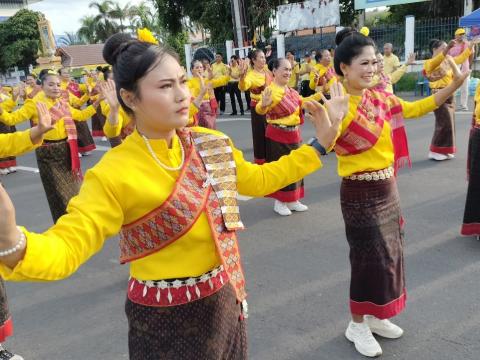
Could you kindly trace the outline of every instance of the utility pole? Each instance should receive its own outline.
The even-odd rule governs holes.
[[[245,18],[245,11],[244,0],[232,0],[233,16],[233,20],[235,39],[237,47],[244,47],[244,42],[247,38],[246,30],[247,28]]]

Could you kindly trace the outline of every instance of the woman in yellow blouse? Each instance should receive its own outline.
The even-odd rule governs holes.
[[[16,107],[17,103],[16,98],[14,101],[13,94],[7,92],[0,84],[0,106],[3,110],[8,111],[12,111]],[[15,156],[8,156],[4,158],[0,158],[0,175],[4,175],[12,173],[16,171],[17,162]],[[14,133],[16,130],[15,126],[11,125],[7,125],[0,122],[0,134],[7,134]]]
[[[205,78],[207,71],[201,61],[195,59],[191,65],[192,78],[188,80],[187,84],[190,90],[192,97],[196,97],[200,94],[202,86],[202,81],[211,85],[211,90],[206,92],[199,110],[198,115],[199,126],[201,126],[212,129],[216,129],[216,117],[217,103],[213,92],[213,88],[224,86],[229,82],[229,75],[221,76],[218,78]]]
[[[63,91],[64,97],[69,99],[71,105],[79,109],[89,100],[89,92],[86,84],[77,84],[71,77],[69,69],[65,68],[60,68],[59,72],[61,83],[60,85]],[[78,147],[79,153],[83,156],[89,156],[96,147],[95,143],[87,123],[86,121],[74,121],[76,127]]]
[[[376,69],[377,63],[374,40],[348,28],[337,33],[334,65],[336,73],[343,78],[343,83],[349,96],[349,105],[334,146],[338,161],[338,173],[343,178],[340,193],[341,208],[345,224],[346,235],[350,248],[351,276],[350,289],[350,310],[352,318],[345,333],[346,337],[355,344],[355,348],[363,355],[371,357],[380,355],[383,351],[371,332],[394,339],[402,336],[403,330],[388,320],[401,312],[405,308],[406,296],[403,251],[403,222],[395,176],[397,169],[410,162],[403,118],[419,117],[435,109],[447,100],[462,83],[467,74],[455,74],[448,85],[430,97],[410,103],[404,101],[389,93],[370,88]]]
[[[288,85],[291,89],[297,90],[298,86],[298,78],[300,70],[300,64],[296,62],[295,57],[295,52],[292,50],[290,50],[286,52],[286,59],[290,62],[292,70],[291,76],[289,80]]]
[[[336,80],[335,72],[331,63],[332,60],[331,55],[329,50],[325,49],[317,53],[315,57],[316,62],[313,66],[309,76],[309,88],[318,92],[322,92],[327,99],[330,97],[330,93],[329,89]]]
[[[65,213],[68,202],[78,192],[81,181],[81,171],[78,153],[76,130],[73,120],[86,121],[96,112],[95,106],[90,106],[83,110],[79,110],[72,107],[63,98],[58,75],[54,72],[50,71],[41,78],[43,91],[33,99],[27,99],[21,108],[11,113],[4,111],[0,106],[0,121],[8,125],[14,125],[27,120],[32,120],[34,124],[38,123],[37,103],[44,103],[48,108],[54,121],[54,128],[46,134],[43,146],[36,149],[36,156],[41,179],[44,187],[54,222]]]
[[[237,192],[253,196],[263,196],[299,179],[321,167],[320,153],[333,142],[343,115],[336,106],[330,110],[330,118],[319,103],[308,107],[319,139],[310,146],[306,145],[277,161],[259,166],[247,162],[228,137],[219,132],[201,127],[185,128],[189,114],[190,95],[185,73],[179,64],[177,55],[157,45],[135,40],[121,42],[122,37],[114,35],[105,44],[104,57],[113,67],[120,103],[127,113],[136,119],[136,130],[119,146],[106,153],[99,163],[88,171],[80,192],[69,204],[67,214],[42,235],[16,228],[14,208],[4,190],[0,186],[0,251],[18,246],[15,250],[0,258],[0,275],[6,279],[19,281],[58,280],[67,277],[103,247],[105,240],[121,231],[121,262],[130,264],[130,278],[127,290],[126,312],[129,322],[129,351],[131,360],[142,360],[150,358],[201,359],[243,359],[247,358],[245,283],[235,231],[243,228],[236,200]],[[178,326],[178,319],[182,319],[182,326]]]
[[[322,95],[318,93],[307,98],[302,98],[297,91],[289,87],[288,83],[292,73],[292,68],[290,62],[286,59],[275,59],[270,62],[269,66],[274,76],[273,82],[263,90],[261,99],[256,106],[256,112],[262,115],[266,115],[267,126],[266,131],[266,162],[276,161],[281,157],[300,147],[301,141],[300,125],[303,124],[303,112],[302,107],[305,101],[319,101]],[[300,202],[304,195],[304,188],[303,179],[302,179],[268,195],[275,199],[274,207],[274,211],[283,216],[291,215],[293,211],[302,212],[308,210],[308,207]]]
[[[434,112],[435,116],[435,126],[428,156],[431,159],[440,161],[454,158],[456,150],[455,139],[455,101],[453,93],[451,97]],[[451,66],[448,61],[448,52],[455,44],[454,40],[450,41],[448,45],[442,40],[433,39],[430,43],[430,49],[432,53],[432,58],[424,62],[424,72],[430,83],[429,84],[433,94],[450,84],[453,78]],[[478,39],[469,43],[469,46],[459,55],[453,58],[455,64],[461,64],[467,60],[471,54],[473,46],[480,41]]]
[[[472,118],[472,127],[470,131],[467,162],[468,176],[468,187],[461,234],[465,236],[474,236],[480,241],[480,208],[479,204],[480,200],[480,83],[477,87],[474,99],[475,109]]]
[[[391,73],[387,75],[384,71],[384,58],[381,52],[377,49],[376,53],[377,61],[377,71],[372,82],[372,88],[378,90],[382,90],[393,94],[393,84],[397,83],[401,79],[405,73],[409,65],[415,64],[415,54],[410,54],[406,62]]]
[[[49,131],[53,128],[48,119],[42,119],[38,124],[29,130],[8,134],[0,134],[0,157],[17,156],[32,150],[41,144],[43,138],[43,134]],[[2,345],[5,342],[6,338],[13,335],[13,324],[11,314],[10,315],[5,285],[3,280],[0,276],[0,359],[11,360],[23,360],[23,358],[5,349]]]
[[[251,119],[254,159],[255,163],[261,164],[265,162],[266,156],[266,140],[265,136],[266,126],[266,120],[265,115],[258,114],[256,111],[256,105],[260,99],[262,91],[271,83],[272,79],[271,73],[265,68],[266,62],[265,55],[262,50],[257,49],[249,53],[249,61],[242,62],[242,67],[239,85],[239,89],[242,91],[249,91],[251,99],[250,108],[251,106]]]

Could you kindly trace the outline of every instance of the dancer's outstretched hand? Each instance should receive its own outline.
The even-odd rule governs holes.
[[[113,80],[109,79],[108,80],[102,83],[101,86],[101,91],[103,95],[105,101],[109,106],[111,111],[118,112],[120,105],[116,92],[116,88],[115,83]]]
[[[304,103],[304,107],[306,111],[306,118],[312,122],[316,130],[316,136],[320,144],[326,149],[331,148],[333,144],[336,139],[341,120],[332,123],[330,119],[327,111],[324,106],[317,102],[313,101]]]
[[[330,95],[332,97],[328,100],[321,94],[322,99],[328,112],[329,117],[332,124],[337,122],[341,122],[345,116],[348,112],[349,102],[350,95],[346,94],[344,91],[343,85],[339,82],[334,82],[330,88]]]
[[[37,144],[43,141],[43,135],[54,128],[54,125],[49,111],[46,105],[41,102],[37,102],[36,105],[38,117],[38,124],[30,129],[30,137],[33,144]]]
[[[273,100],[272,95],[272,91],[268,86],[262,93],[262,98],[261,103],[262,101],[262,107],[265,108],[269,107],[272,104]]]

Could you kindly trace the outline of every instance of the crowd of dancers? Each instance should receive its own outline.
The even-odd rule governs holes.
[[[112,36],[106,43],[102,54],[110,67],[86,74],[83,85],[71,80],[68,69],[42,71],[36,79],[29,75],[24,86],[1,93],[0,120],[4,134],[0,136],[0,156],[4,157],[3,175],[16,169],[13,157],[34,149],[54,225],[44,233],[35,233],[16,225],[15,210],[5,190],[0,186],[0,277],[8,281],[55,281],[69,276],[101,249],[106,239],[120,233],[120,262],[130,264],[126,308],[129,327],[128,343],[130,359],[247,359],[246,319],[248,315],[246,285],[235,231],[244,229],[237,202],[237,194],[275,199],[274,212],[284,216],[309,210],[300,200],[304,197],[304,177],[322,168],[322,156],[335,151],[341,180],[340,201],[350,253],[351,271],[349,306],[351,318],[344,334],[361,354],[371,357],[383,354],[374,334],[389,338],[401,338],[403,330],[389,320],[405,309],[406,297],[403,250],[404,231],[396,180],[399,170],[410,163],[404,120],[434,112],[436,121],[429,157],[436,161],[452,159],[456,151],[454,128],[454,92],[464,84],[470,72],[457,68],[472,56],[477,40],[468,42],[460,36],[447,43],[438,39],[431,42],[432,58],[424,63],[424,73],[429,78],[432,95],[410,103],[394,95],[392,86],[415,60],[413,55],[401,66],[387,43],[382,56],[368,32],[345,28],[336,35],[336,48],[306,55],[304,64],[297,64],[292,51],[284,58],[268,60],[263,50],[254,49],[246,60],[233,57],[228,67],[218,53],[215,62],[193,60],[189,80],[176,53],[162,46],[145,30],[136,38],[124,33]],[[240,94],[248,91],[255,164],[247,162],[228,136],[214,129],[217,114],[225,110],[224,86],[228,86],[232,102],[239,101],[239,112],[245,113]],[[462,234],[480,236],[480,129],[480,106],[475,108],[469,147],[469,186]],[[86,120],[92,118],[93,135],[109,138],[112,148],[82,177],[79,154],[87,155],[95,146]],[[12,334],[12,321],[8,311],[4,284],[0,280],[0,343]],[[306,118],[314,124],[316,136],[302,145],[300,128]],[[14,125],[30,120],[32,129],[15,133]],[[0,359],[22,359],[1,348]],[[463,46],[453,57],[450,53],[452,49]],[[18,99],[23,97],[23,105],[16,109]]]

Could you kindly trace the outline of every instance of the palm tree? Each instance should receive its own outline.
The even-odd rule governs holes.
[[[110,36],[118,31],[118,24],[112,20],[111,13],[114,5],[115,5],[113,1],[105,0],[100,3],[98,2],[91,2],[88,7],[97,9],[98,13],[95,17],[96,27],[96,34],[97,40],[104,41]]]
[[[85,44],[85,41],[78,36],[78,33],[68,32],[66,32],[66,33],[58,38],[57,43],[61,46],[59,47],[76,45],[81,45]]]
[[[80,19],[82,25],[80,28],[77,32],[77,34],[79,38],[87,43],[93,44],[98,42],[97,38],[97,34],[96,21],[95,16],[85,16]]]
[[[115,3],[113,8],[109,11],[109,16],[113,19],[119,20],[120,24],[119,28],[122,32],[128,27],[124,24],[126,20],[131,18],[132,14],[132,12],[136,10],[136,6],[129,6],[127,3],[123,8],[117,3]]]

